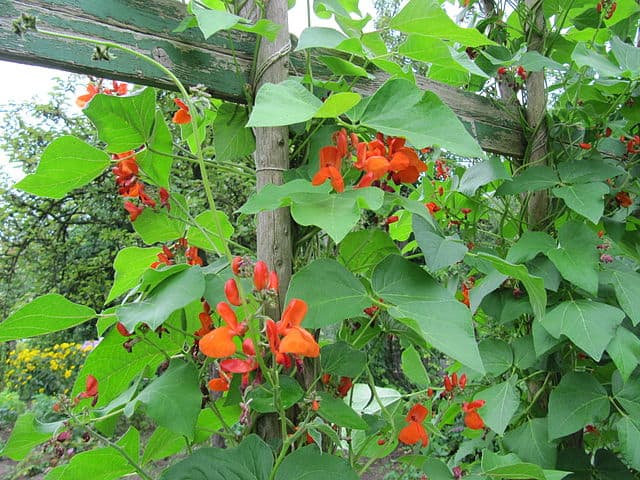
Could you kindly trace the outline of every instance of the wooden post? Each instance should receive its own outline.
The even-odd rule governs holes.
[[[546,112],[547,98],[546,94],[544,72],[529,72],[526,83],[527,87],[526,117],[529,129],[527,150],[525,160],[528,167],[536,165],[543,165],[547,163],[547,147],[548,135],[546,119]],[[525,0],[525,4],[529,12],[527,17],[530,22],[527,29],[528,39],[528,50],[542,52],[544,48],[544,39],[545,19],[543,9],[543,0]],[[549,212],[549,197],[547,189],[531,193],[529,198],[528,209],[528,222],[530,230],[542,228]]]
[[[281,208],[276,210],[259,213],[257,219],[257,256],[278,272],[280,280],[280,306],[272,315],[278,317],[281,311],[284,298],[292,274],[292,243],[291,220],[289,208]],[[265,83],[279,83],[287,79],[289,73],[288,58],[291,47],[289,39],[288,18],[288,0],[270,0],[264,4],[264,18],[282,26],[275,41],[271,42],[263,38],[260,42],[252,81],[254,93]],[[289,167],[289,140],[288,127],[255,128],[256,143],[257,147],[254,155],[256,166],[256,183],[258,192],[267,184],[284,184],[284,173]]]

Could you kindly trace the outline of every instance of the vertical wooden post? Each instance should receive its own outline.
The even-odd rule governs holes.
[[[257,254],[259,259],[263,260],[278,273],[280,280],[280,294],[281,304],[272,315],[278,316],[282,308],[282,302],[289,283],[292,271],[292,237],[290,212],[288,208],[282,208],[277,210],[258,213],[257,222]],[[265,18],[282,26],[274,42],[261,38],[259,47],[253,81],[254,95],[263,83],[280,83],[288,78],[288,55],[290,48],[288,21],[288,0],[270,0],[265,3]],[[267,184],[283,184],[283,174],[289,167],[289,144],[287,127],[255,128],[257,149],[254,156],[256,165],[257,185],[258,192]]]
[[[546,117],[547,95],[546,96],[544,71],[538,72],[529,72],[526,83],[527,89],[526,115],[529,131],[527,136],[528,143],[525,162],[530,166],[546,164],[548,135]],[[528,50],[542,52],[544,48],[544,38],[545,20],[543,8],[543,0],[524,0],[528,10],[529,25],[527,29],[528,41]],[[549,212],[549,197],[547,189],[531,193],[528,206],[528,221],[530,230],[542,227]]]

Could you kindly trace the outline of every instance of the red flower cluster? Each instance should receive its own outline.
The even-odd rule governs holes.
[[[450,168],[446,164],[445,160],[441,159],[437,159],[435,162],[435,172],[434,176],[437,180],[444,181],[450,176]],[[442,195],[442,193],[439,194]]]
[[[421,173],[427,170],[426,164],[420,160],[415,150],[405,146],[405,139],[400,137],[385,137],[379,132],[375,140],[368,142],[361,142],[353,132],[348,139],[346,129],[342,129],[334,134],[333,139],[335,145],[325,146],[320,151],[320,168],[312,180],[312,185],[320,185],[329,179],[335,191],[340,192],[344,191],[344,181],[341,170],[343,160],[351,158],[355,151],[356,161],[352,166],[364,173],[356,187],[357,188],[372,186],[393,190],[386,182],[391,181],[397,184],[404,183],[416,183]]]
[[[634,135],[633,137],[629,137],[623,136],[620,137],[620,141],[626,144],[626,148],[627,152],[631,154],[635,154],[640,153],[640,135]]]
[[[400,442],[408,445],[412,445],[421,442],[422,447],[427,447],[429,440],[428,434],[422,423],[428,415],[428,409],[420,404],[416,404],[409,411],[405,419],[408,425],[399,432],[398,438]]]
[[[621,191],[616,194],[615,198],[620,207],[626,208],[631,207],[629,206],[633,205],[633,201],[627,191]]]
[[[610,19],[616,11],[617,5],[615,1],[610,4],[608,0],[601,0],[597,3],[596,8],[597,12],[600,13],[604,10],[606,12],[605,19]]]
[[[197,247],[189,247],[186,238],[179,238],[174,244],[169,247],[163,245],[161,252],[157,254],[158,260],[150,265],[150,268],[156,268],[163,265],[168,266],[175,264],[175,256],[180,250],[184,250],[184,256],[188,265],[196,265],[203,266],[203,260],[199,255]]]
[[[96,83],[89,83],[87,86],[87,93],[83,95],[78,96],[76,100],[76,105],[83,109],[89,101],[93,99],[93,97],[99,93],[110,95],[122,96],[128,94],[128,85],[125,83],[121,83],[116,81],[112,81],[112,88],[104,88],[102,85],[102,79]]]
[[[116,183],[119,188],[119,194],[126,198],[138,198],[143,206],[138,206],[129,200],[124,203],[124,208],[128,211],[132,223],[141,214],[146,206],[155,208],[157,204],[150,196],[145,193],[145,185],[139,178],[139,167],[137,163],[134,150],[126,152],[112,155],[112,160],[119,160],[117,164],[112,170],[116,178]],[[168,191],[160,186],[158,194],[160,199],[161,207],[165,207],[170,211],[169,196]]]

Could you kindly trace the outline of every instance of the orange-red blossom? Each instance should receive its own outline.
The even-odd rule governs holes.
[[[412,445],[421,442],[423,448],[428,445],[429,439],[428,434],[422,423],[428,414],[427,408],[420,404],[416,404],[409,411],[405,419],[409,424],[399,432],[398,438],[400,442],[408,445]]]
[[[236,336],[242,336],[246,331],[246,323],[238,323],[236,315],[232,308],[226,302],[221,302],[216,305],[216,310],[222,319],[225,325],[224,325],[213,330],[202,337],[199,342],[199,348],[201,352],[207,356],[214,358],[219,358],[230,357],[236,353],[236,345],[232,338]]]
[[[485,425],[483,420],[477,411],[477,409],[481,408],[485,405],[486,401],[484,400],[475,400],[471,402],[464,402],[462,405],[462,409],[464,413],[464,422],[467,427],[471,429],[479,430],[483,429]]]
[[[307,312],[308,308],[307,304],[303,300],[297,299],[292,299],[285,309],[279,322],[274,322],[270,318],[266,323],[266,330],[270,348],[276,359],[277,363],[289,366],[291,362],[287,354],[291,354],[308,357],[318,357],[320,353],[320,349],[314,337],[305,329],[300,326]]]

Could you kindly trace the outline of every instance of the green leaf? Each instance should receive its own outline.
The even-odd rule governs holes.
[[[637,470],[640,470],[640,427],[630,416],[624,416],[616,422],[615,427],[618,433],[618,438],[620,442],[620,447],[622,455],[631,467]]]
[[[278,84],[266,83],[259,90],[257,94],[254,107],[251,113],[247,127],[265,127],[289,125],[306,121],[312,118],[322,106],[322,102],[296,80],[290,79]]]
[[[543,355],[563,342],[563,339],[558,339],[549,334],[539,321],[534,321],[532,327],[532,333],[535,353],[538,357],[542,357]]]
[[[52,432],[48,432],[42,431],[39,427],[38,422],[32,412],[27,412],[19,416],[8,439],[0,452],[1,455],[9,458],[15,461],[19,461],[25,458],[36,446],[41,444],[48,440],[52,437]]]
[[[482,252],[477,254],[467,254],[490,262],[497,271],[503,274],[519,280],[525,287],[535,316],[539,320],[543,318],[547,302],[547,298],[543,280],[539,277],[534,276],[530,274],[524,265],[516,265],[493,255],[487,254]]]
[[[483,390],[476,395],[476,399],[484,399],[486,403],[479,413],[487,426],[499,435],[503,435],[511,419],[518,409],[520,402],[519,393],[516,387],[517,377],[514,375],[508,380]]]
[[[605,349],[615,334],[617,326],[624,320],[624,313],[619,309],[606,304],[587,300],[572,300],[563,302],[545,315],[542,324],[547,331],[557,339],[563,334],[572,340],[574,344],[582,349],[595,360],[599,361]]]
[[[271,210],[290,205],[292,195],[298,193],[316,193],[321,192],[328,193],[329,188],[321,186],[313,186],[308,180],[296,179],[282,185],[268,184],[255,194],[240,208],[240,212],[246,214],[254,214],[262,211]]]
[[[341,399],[336,398],[327,392],[316,392],[320,399],[320,405],[317,413],[328,422],[333,423],[342,427],[360,430],[366,430],[368,427],[367,423],[349,406]]]
[[[296,450],[292,453],[286,456],[276,473],[275,480],[290,480],[295,478],[297,480],[325,480],[329,478],[333,480],[358,480],[358,476],[350,467],[346,461],[341,458],[322,452],[314,445],[310,445]]]
[[[616,270],[609,270],[608,282],[614,286],[616,297],[620,306],[625,312],[631,320],[634,326],[640,323],[640,276],[637,272]]]
[[[98,136],[100,140],[107,144],[106,150],[112,153],[121,153],[136,149],[142,146],[151,139],[155,120],[155,110],[156,94],[155,89],[148,87],[136,93],[125,96],[117,96],[98,94],[91,100],[83,111],[96,127],[98,131]]]
[[[321,227],[336,243],[340,243],[345,236],[357,225],[361,216],[361,210],[365,208],[376,211],[383,205],[384,192],[380,189],[371,187],[349,190],[339,194],[327,194],[318,192],[308,193],[296,193],[291,196],[291,215],[297,223],[304,226],[315,225]]]
[[[272,21],[265,19],[259,19],[255,24],[245,23],[248,20],[242,19],[239,23],[234,26],[236,30],[253,33],[257,35],[260,35],[271,42],[275,40],[282,26]]]
[[[435,93],[422,91],[415,84],[403,79],[391,79],[386,82],[370,99],[360,119],[360,123],[368,127],[388,135],[406,137],[409,143],[416,148],[437,145],[462,156],[475,157],[484,157],[483,151],[450,108],[443,103]],[[425,120],[417,123],[415,118],[421,118]]]
[[[321,354],[320,358],[322,371],[337,376],[344,376],[352,378],[358,377],[362,372],[366,365],[367,357],[365,353],[355,349],[345,342],[339,341],[335,343],[323,346],[321,350]]]
[[[274,395],[273,388],[269,383],[265,383],[253,390],[247,395],[251,402],[250,406],[251,410],[261,413],[269,413],[278,411],[274,403]],[[303,397],[304,392],[298,383],[295,379],[285,375],[281,375],[279,379],[279,392],[282,408],[287,409],[291,407]]]
[[[630,72],[632,78],[636,78],[640,76],[640,53],[637,47],[623,42],[618,37],[614,36],[611,40],[611,50],[616,59],[624,71]]]
[[[482,456],[482,468],[483,474],[490,478],[514,480],[547,480],[544,472],[540,466],[523,462],[516,456],[512,454],[501,456],[485,449]]]
[[[95,317],[97,313],[89,307],[71,302],[59,294],[49,294],[37,298],[20,308],[0,324],[0,342],[5,342],[38,336],[67,329],[81,324]]]
[[[69,463],[57,467],[50,471],[44,479],[49,480],[62,480],[88,478],[95,480],[114,480],[135,472],[135,468],[131,465],[119,451],[112,447],[107,447],[84,451],[73,456]],[[132,426],[127,432],[117,443],[136,461],[138,460],[139,432]]]
[[[609,192],[609,187],[601,182],[590,182],[553,188],[552,193],[557,197],[563,199],[567,206],[579,214],[590,220],[592,223],[597,224],[601,217],[604,211],[604,195]]]
[[[216,118],[213,123],[214,141],[216,152],[215,161],[233,161],[251,155],[255,150],[256,146],[253,132],[245,126],[248,120],[247,108],[239,105],[225,102],[218,107]]]
[[[401,365],[402,371],[408,379],[419,387],[424,388],[430,385],[430,381],[421,357],[420,355],[413,345],[408,346],[410,347],[404,349],[401,356]]]
[[[331,95],[325,100],[320,108],[315,113],[314,117],[319,118],[332,118],[340,116],[354,107],[360,102],[361,98],[360,94],[349,92],[341,92],[339,93],[335,93]]]
[[[459,42],[466,46],[475,47],[482,45],[491,45],[496,44],[473,28],[462,28],[455,23],[435,0],[411,0],[399,13],[394,16],[389,26],[405,33],[415,33],[447,40],[453,42]]]
[[[349,38],[333,28],[321,27],[307,27],[301,33],[295,51],[299,51],[311,48],[320,48],[335,49],[344,41]]]
[[[548,419],[549,439],[555,439],[568,435],[582,429],[585,425],[594,424],[606,418],[609,414],[609,401],[606,390],[590,373],[570,372],[561,379],[560,383],[551,393],[549,399],[549,412]]]
[[[201,268],[195,266],[169,277],[153,290],[149,296],[138,302],[126,304],[118,308],[116,312],[119,321],[131,332],[141,323],[145,323],[153,330],[163,324],[170,316],[174,312],[201,298],[204,292],[204,278]]]
[[[579,42],[571,55],[571,58],[579,68],[587,67],[593,69],[602,77],[617,77],[622,74],[622,70],[614,63],[606,57],[602,55],[595,50],[589,48],[585,42]]]
[[[156,211],[146,207],[133,224],[134,229],[142,239],[145,244],[150,244],[173,241],[184,236],[185,224],[179,219],[170,217],[165,209]]]
[[[225,213],[219,210],[214,211],[208,210],[198,215],[194,220],[196,223],[188,228],[186,237],[190,245],[207,250],[213,251],[222,256],[225,251],[225,243],[230,239],[234,232],[234,228]],[[218,225],[222,231],[222,239],[219,232]]]
[[[625,383],[619,371],[615,371],[612,377],[612,389],[616,400],[623,408],[626,412],[636,418],[640,418],[640,379],[637,375],[630,377]]]
[[[566,161],[558,164],[557,167],[561,180],[566,183],[582,183],[602,181],[618,176],[625,173],[624,169],[618,165],[608,163],[603,160],[599,160],[591,158],[587,160],[571,161]]]
[[[385,408],[401,399],[402,395],[396,390],[392,388],[387,388],[374,386],[377,395],[377,399],[375,399],[371,388],[368,384],[358,383],[353,385],[351,392],[351,405],[354,410],[359,413],[373,415],[378,414],[381,410],[380,402]]]
[[[551,236],[544,232],[532,231],[525,231],[518,241],[509,249],[506,260],[512,263],[525,263],[535,258],[540,253],[546,254],[548,250],[556,248],[556,242]]]
[[[388,310],[392,316],[422,335],[424,339],[434,347],[476,371],[484,374],[484,369],[475,338],[470,310],[434,280],[420,266],[394,255],[388,257],[375,268],[372,277],[372,288],[387,303],[396,304]]]
[[[72,136],[62,136],[52,141],[43,152],[36,171],[15,184],[14,187],[38,196],[59,199],[75,189],[84,186],[102,173],[110,164],[109,156],[104,152]]]
[[[496,157],[491,157],[484,161],[473,165],[465,171],[460,181],[458,188],[459,192],[469,196],[473,196],[478,188],[496,180],[510,179],[511,177],[504,164]]]
[[[557,446],[548,440],[548,422],[547,418],[534,418],[529,420],[518,428],[507,433],[504,437],[504,444],[508,451],[515,453],[525,462],[539,465],[543,468],[553,468],[556,466],[557,452]]]
[[[372,270],[374,266],[389,255],[400,253],[397,247],[385,231],[374,229],[367,229],[349,233],[342,241],[339,246],[339,255],[338,260],[348,269],[355,274],[363,274]]]
[[[326,65],[333,74],[337,76],[362,77],[371,79],[375,78],[363,68],[351,62],[338,57],[322,55],[317,57],[319,61]]]
[[[115,328],[107,332],[103,340],[89,354],[76,379],[72,392],[72,397],[85,390],[86,378],[90,373],[99,381],[99,400],[97,406],[102,408],[128,388],[132,380],[149,366],[155,371],[157,367],[165,358],[161,350],[171,355],[181,350],[183,339],[183,335],[176,332],[166,333],[160,338],[156,338],[152,335],[148,335],[149,342],[139,342],[133,348],[132,354],[128,352],[122,346],[124,339]],[[81,401],[80,406],[84,405]]]
[[[136,160],[143,174],[144,179],[167,189],[169,188],[169,177],[173,161],[173,145],[172,136],[161,111],[156,111],[155,122],[149,138],[147,142],[149,148],[136,154]]]
[[[163,472],[159,480],[267,480],[273,468],[273,453],[267,444],[257,436],[252,434],[245,438],[237,447],[224,449],[216,448],[203,448],[196,451],[188,457],[172,466]]]
[[[142,460],[142,466],[154,460],[159,460],[174,455],[178,453],[188,445],[185,437],[161,426],[157,426],[147,441]]]
[[[196,3],[190,4],[190,5],[193,14],[195,15],[198,22],[198,26],[206,39],[220,31],[233,28],[242,18],[222,10],[215,10],[204,8]]]
[[[157,248],[128,247],[119,251],[114,261],[114,282],[105,303],[108,303],[139,284],[142,275],[157,258],[157,254],[162,251]]]
[[[424,256],[425,262],[430,271],[434,272],[443,268],[451,266],[463,259],[468,250],[464,243],[461,240],[449,237],[445,238],[433,232],[431,226],[421,216],[413,215],[413,229],[416,240]]]
[[[636,334],[620,325],[616,331],[615,335],[611,340],[606,349],[620,373],[625,382],[628,380],[635,369],[640,362],[640,340]]]
[[[560,248],[549,250],[547,256],[559,270],[563,278],[595,296],[597,295],[598,281],[597,269],[599,260],[596,246],[599,240],[595,232],[582,222],[568,221],[559,228],[558,237],[560,244]]]
[[[545,166],[534,166],[526,169],[520,174],[516,176],[510,181],[505,181],[496,191],[496,195],[500,196],[511,195],[526,192],[531,192],[555,187],[559,182],[557,174],[551,167]]]
[[[508,370],[512,366],[514,357],[511,347],[505,341],[497,339],[488,338],[481,341],[478,346],[483,363],[484,366],[487,373],[496,377]]]
[[[304,328],[319,328],[336,323],[348,318],[362,315],[363,309],[371,305],[371,301],[364,286],[355,276],[336,261],[331,259],[322,259],[314,261],[293,275],[287,294],[285,304],[294,298],[299,298],[307,302],[309,309],[303,324]]]
[[[426,473],[429,479],[434,480],[451,480],[454,478],[450,471],[448,467],[443,461],[432,457],[428,457],[422,466],[422,470]]]
[[[150,382],[131,403],[127,408],[134,408],[138,401],[146,404],[145,412],[161,426],[192,440],[194,434],[194,430],[201,408],[202,394],[200,390],[199,373],[194,365],[178,360],[173,360],[164,374]]]

